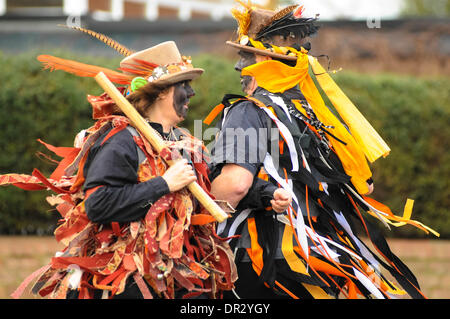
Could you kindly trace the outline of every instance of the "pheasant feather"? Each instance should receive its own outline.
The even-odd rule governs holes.
[[[71,26],[59,25],[65,27],[85,33],[89,35],[98,39],[99,40],[112,48],[122,55],[127,56],[128,56],[134,53],[135,52],[131,50],[122,45],[116,41],[100,33],[95,32],[91,30],[79,27],[73,26]]]
[[[299,6],[297,5],[291,5],[277,12],[269,21],[266,25],[267,26],[280,19],[281,19],[293,11]]]

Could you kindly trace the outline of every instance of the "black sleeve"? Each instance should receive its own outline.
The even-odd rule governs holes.
[[[85,191],[96,187],[101,186],[90,195],[86,201],[85,206],[87,215],[90,220],[97,223],[124,222],[136,221],[145,216],[151,204],[169,192],[168,185],[162,177],[157,177],[142,183],[138,183],[138,178],[137,174],[138,166],[138,158],[136,146],[131,135],[126,129],[113,136],[103,144],[97,142],[91,149],[85,168],[86,180],[83,189]],[[101,141],[102,137],[98,140]]]
[[[249,101],[243,101],[238,104],[233,106],[226,115],[225,120],[221,128],[221,130],[211,151],[211,158],[213,169],[216,167],[220,169],[225,164],[231,163],[239,165],[250,171],[254,175],[258,172],[263,162],[267,152],[267,128],[264,119],[265,114],[259,108]]]
[[[251,187],[246,195],[239,203],[236,210],[240,210],[248,208],[260,210],[265,208],[271,206],[270,202],[273,198],[273,194],[278,187],[272,183],[259,178],[255,178]]]

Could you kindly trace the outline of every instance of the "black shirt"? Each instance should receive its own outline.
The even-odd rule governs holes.
[[[248,170],[254,175],[258,172],[263,162],[267,152],[267,127],[266,116],[263,111],[254,105],[253,102],[246,100],[233,105],[227,113],[216,141],[214,147],[211,151],[211,159],[215,166],[227,163],[231,163],[239,165]]]
[[[169,193],[168,185],[162,177],[156,177],[145,182],[138,183],[139,156],[136,144],[131,133],[125,129],[113,135],[102,144],[111,129],[101,136],[90,149],[84,168],[85,180],[83,192],[101,186],[90,195],[86,201],[85,206],[87,215],[90,220],[97,223],[103,223],[118,222],[123,223],[135,221],[144,217],[151,205],[164,195]],[[160,124],[150,123],[156,130],[162,131]]]
[[[211,170],[210,179],[213,180],[220,174],[224,165],[232,163],[243,167],[256,176],[263,165],[264,159],[269,149],[268,132],[268,121],[271,121],[264,111],[250,101],[245,100],[237,102],[224,114],[225,119],[221,126],[221,130],[211,151]],[[270,206],[270,202],[273,198],[273,193],[279,187],[269,182],[255,178],[252,185],[247,194],[240,202],[237,208],[238,210],[246,208],[261,209]]]
[[[226,163],[231,163],[239,165],[247,169],[254,175],[258,172],[270,147],[268,142],[269,134],[268,129],[269,125],[272,121],[265,112],[251,101],[245,100],[237,102],[224,114],[225,118],[221,126],[221,129],[211,153],[211,158],[213,165],[213,171],[221,170],[221,167]],[[304,99],[303,95],[297,86],[288,90],[281,95],[288,99]],[[264,89],[259,87],[255,90],[254,95],[262,93],[269,93]],[[211,174],[214,178],[218,175],[216,171]]]

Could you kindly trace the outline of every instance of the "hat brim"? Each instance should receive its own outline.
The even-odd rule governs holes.
[[[231,41],[227,41],[226,44],[240,50],[257,54],[267,56],[273,57],[274,58],[287,60],[292,61],[296,61],[297,57],[296,56],[292,56],[275,53],[267,50],[263,50],[248,46],[239,44]]]
[[[190,81],[195,79],[199,77],[204,71],[203,69],[198,68],[195,68],[191,69],[182,71],[172,74],[164,75],[160,78],[150,83],[152,83],[166,85],[170,85],[185,81]]]

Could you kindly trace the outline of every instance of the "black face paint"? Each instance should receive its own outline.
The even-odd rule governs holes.
[[[240,58],[238,62],[236,63],[235,68],[236,71],[240,72],[246,67],[252,65],[256,63],[256,58],[255,54],[248,52],[243,51],[239,51]],[[241,87],[243,92],[246,92],[246,90],[250,83],[253,77],[249,76],[242,76],[241,74]]]
[[[189,100],[195,93],[188,81],[184,81],[186,82],[181,82],[174,85],[173,106],[175,111],[178,116],[184,119],[187,117]]]

